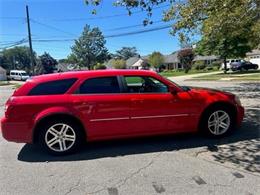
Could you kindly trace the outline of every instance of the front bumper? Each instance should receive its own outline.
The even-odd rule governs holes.
[[[240,127],[242,123],[244,116],[244,111],[245,113],[244,107],[243,107],[239,105],[237,105],[237,126]]]
[[[8,141],[10,141],[20,143],[31,143],[32,141],[32,133],[30,129],[28,124],[24,122],[12,122],[8,121],[8,119],[4,117],[4,118],[1,119],[1,126],[2,136]]]

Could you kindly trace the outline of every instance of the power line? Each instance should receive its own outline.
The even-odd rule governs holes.
[[[164,25],[166,26],[162,26],[148,29],[136,31],[121,33],[109,35],[105,35],[104,38],[112,38],[126,36],[132,35],[145,33],[155,31],[166,29],[172,27],[172,25]],[[39,42],[68,42],[76,40],[74,39],[35,39],[32,41]],[[97,38],[99,37],[89,37],[89,39],[92,39]]]
[[[121,33],[118,34],[105,36],[105,38],[110,38],[119,37],[132,35],[145,33],[155,31],[166,29],[172,27],[172,25],[168,25],[164,26],[158,27],[147,29],[136,31],[131,32]]]
[[[22,40],[12,43],[7,46],[3,47],[0,48],[2,50],[7,49],[11,47],[17,46],[25,43],[29,41],[26,39],[22,39]]]
[[[123,26],[115,28],[107,29],[105,30],[108,31],[114,31],[127,29],[131,28],[140,27],[147,27],[143,25],[145,24],[137,24],[135,25]],[[155,21],[150,25],[160,23],[165,21],[159,20],[157,21]]]
[[[23,17],[0,17],[0,19],[14,20],[24,20],[27,18]]]
[[[112,18],[125,16],[129,16],[129,14],[127,13],[124,13],[120,14],[116,14],[112,15],[100,16],[84,18],[80,17],[82,18],[74,18],[58,19],[53,19],[53,21],[63,22],[80,21],[92,20],[107,19]],[[159,6],[153,8],[153,10],[159,9],[162,8],[168,7],[171,5],[169,4],[165,5]],[[141,13],[145,11],[141,10],[138,10],[140,11],[135,11],[131,12],[131,15]]]
[[[47,27],[47,28],[55,30],[66,34],[76,36],[75,34],[62,30],[56,27],[52,26],[48,24],[43,23],[35,20],[31,18],[30,21],[39,25]]]

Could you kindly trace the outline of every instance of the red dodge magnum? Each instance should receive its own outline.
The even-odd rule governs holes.
[[[36,143],[49,152],[55,154],[65,154],[73,152],[77,149],[86,141],[102,140],[174,133],[202,131],[210,136],[217,137],[224,136],[242,123],[244,112],[238,97],[233,94],[216,90],[191,87],[183,87],[176,84],[151,71],[137,70],[103,70],[99,71],[83,71],[52,74],[34,77],[17,90],[13,94],[6,103],[5,114],[1,121],[2,136],[8,141],[32,143]]]

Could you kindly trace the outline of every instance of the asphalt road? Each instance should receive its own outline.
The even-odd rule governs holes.
[[[10,143],[0,138],[0,194],[17,194],[21,195],[36,194],[101,194],[112,195],[167,194],[241,194],[245,195],[260,194],[260,92],[260,83],[226,82],[189,82],[179,81],[181,84],[217,88],[232,92],[239,95],[246,110],[246,116],[241,128],[236,130],[233,135],[217,140],[208,139],[195,134],[169,136],[163,137],[93,143],[87,145],[80,153],[64,157],[53,157],[41,152],[34,145]],[[4,111],[4,103],[13,91],[10,86],[0,87],[0,117]]]

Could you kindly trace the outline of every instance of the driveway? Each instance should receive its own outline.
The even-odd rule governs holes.
[[[77,154],[63,157],[53,157],[41,152],[34,145],[12,143],[6,142],[1,136],[0,141],[0,194],[105,194],[109,195],[128,194],[245,194],[260,194],[260,100],[260,83],[236,82],[188,82],[182,81],[181,84],[197,86],[217,88],[232,92],[240,96],[242,103],[246,109],[246,116],[241,128],[236,130],[233,135],[218,140],[205,138],[195,134],[169,136],[119,141],[112,141],[87,144],[83,150]],[[0,87],[0,116],[4,114],[4,103],[13,90],[10,86]]]

